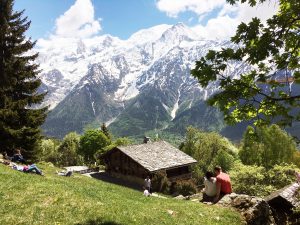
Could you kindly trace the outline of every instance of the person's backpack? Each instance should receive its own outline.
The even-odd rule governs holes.
[[[65,176],[69,177],[74,173],[72,171],[68,171]]]

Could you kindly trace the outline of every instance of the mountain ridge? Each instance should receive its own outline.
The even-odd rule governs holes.
[[[191,125],[206,130],[219,132],[225,127],[222,115],[218,110],[204,104],[205,100],[219,89],[217,82],[209,84],[207,88],[200,87],[197,80],[190,75],[190,71],[198,59],[203,56],[211,49],[219,49],[233,46],[232,42],[225,40],[203,40],[184,24],[180,23],[174,25],[161,25],[138,31],[127,40],[121,40],[108,34],[88,40],[78,40],[69,43],[60,50],[61,55],[55,46],[45,57],[46,49],[42,50],[40,61],[47,61],[40,66],[47,69],[40,75],[43,82],[42,88],[50,93],[43,104],[52,103],[51,110],[43,128],[45,135],[60,137],[71,131],[76,131],[80,133],[87,127],[99,128],[102,123],[109,125],[114,134],[123,136],[132,135],[142,135],[151,130],[183,133],[186,126]],[[237,76],[242,72],[247,71],[251,68],[242,62],[232,62],[225,72],[231,76]]]

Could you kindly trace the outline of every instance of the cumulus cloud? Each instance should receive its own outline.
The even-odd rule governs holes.
[[[71,37],[86,38],[96,34],[101,30],[100,20],[94,19],[94,8],[91,0],[78,0],[62,15],[56,19],[55,34],[53,35],[60,37]]]
[[[195,33],[196,33],[201,37],[205,39],[226,39],[234,35],[237,26],[238,26],[239,22],[235,19],[232,18],[227,15],[223,15],[225,16],[220,16],[209,20],[206,25],[200,25],[200,24],[193,27],[192,28]]]
[[[251,7],[247,4],[243,4],[239,3],[235,5],[226,4],[226,0],[184,0],[186,1],[178,0],[158,0],[156,3],[157,8],[162,11],[166,13],[169,17],[176,17],[180,13],[188,11],[192,12],[197,14],[199,19],[199,24],[191,28],[203,38],[208,39],[221,39],[228,38],[234,35],[237,27],[241,22],[249,22],[253,17],[257,17],[264,21],[274,15],[278,9],[278,3],[271,3],[267,1],[254,7]],[[205,17],[209,18],[206,24],[201,24],[201,20]],[[215,10],[219,10],[218,14],[212,14],[210,13]]]
[[[48,38],[42,38],[38,39],[36,47],[42,49],[57,48],[64,47],[64,48],[68,47],[72,48],[77,45],[78,39],[84,39],[89,38],[97,34],[101,31],[100,19],[95,19],[94,12],[94,7],[91,0],[76,0],[74,4],[65,12],[56,19],[54,32],[49,34]]]

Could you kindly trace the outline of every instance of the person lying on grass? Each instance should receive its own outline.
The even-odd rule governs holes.
[[[9,166],[11,166],[11,168],[16,170],[28,173],[35,173],[39,175],[42,175],[43,177],[43,173],[35,164],[27,165],[20,165],[13,163]]]

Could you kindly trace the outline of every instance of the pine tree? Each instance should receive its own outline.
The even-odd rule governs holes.
[[[110,141],[112,138],[112,137],[108,129],[109,128],[107,128],[105,123],[104,122],[101,126],[101,130],[106,136]]]
[[[40,126],[45,120],[47,108],[36,109],[38,104],[42,101],[45,95],[38,93],[38,89],[41,83],[37,76],[39,72],[38,65],[33,61],[39,56],[30,52],[36,43],[25,37],[25,31],[29,29],[30,23],[23,15],[24,11],[18,12],[13,11],[14,0],[0,0],[0,151],[6,151],[11,154],[14,148],[19,148],[23,149],[23,155],[28,159],[34,159],[36,155],[35,147],[41,136],[40,130]]]

